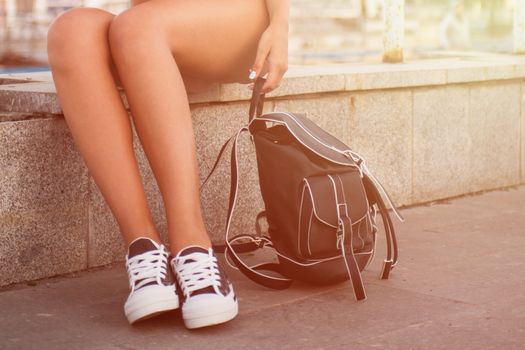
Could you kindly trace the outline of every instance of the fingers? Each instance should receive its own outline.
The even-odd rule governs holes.
[[[254,80],[261,76],[264,76],[268,72],[265,83],[263,85],[261,93],[266,93],[271,91],[278,87],[281,80],[288,68],[287,65],[287,56],[288,52],[286,47],[275,44],[275,40],[272,40],[272,32],[265,31],[261,37],[256,54],[255,61],[250,71],[249,78]],[[249,88],[253,91],[253,84],[249,84]]]
[[[267,75],[266,80],[262,88],[261,93],[267,93],[271,91],[280,86],[280,83],[283,77],[287,70],[286,66],[282,64],[277,64],[270,68]],[[250,83],[247,87],[251,90],[253,90],[254,83]],[[264,73],[256,75],[258,76],[260,75],[264,76]]]
[[[286,72],[287,68],[284,64],[280,63],[279,64],[275,64],[271,66],[265,83],[262,88],[262,92],[265,93],[269,92],[273,90],[278,87],[280,82],[282,78]]]
[[[255,61],[250,71],[250,75],[249,78],[253,80],[254,80],[260,76],[262,75],[263,69],[265,65],[265,61],[270,49],[270,46],[262,43],[259,44],[257,51]]]
[[[256,75],[254,74],[255,77],[259,77],[260,76],[266,78],[267,78],[268,69],[268,65],[266,61],[265,60],[262,70],[259,72],[255,72],[257,73]],[[254,84],[254,82],[250,83],[246,86],[251,90],[253,90]],[[255,78],[251,80],[254,81],[255,81],[256,78]]]

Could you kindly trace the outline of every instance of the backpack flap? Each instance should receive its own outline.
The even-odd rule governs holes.
[[[342,142],[330,134],[325,131],[307,118],[304,114],[299,113],[281,112],[266,113],[252,120],[249,125],[250,132],[252,135],[257,131],[267,128],[268,123],[281,125],[286,127],[295,140],[312,152],[325,159],[336,164],[358,168],[358,164],[352,157],[350,148]]]

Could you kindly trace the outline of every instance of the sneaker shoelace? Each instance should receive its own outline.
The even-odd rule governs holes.
[[[161,284],[161,280],[166,278],[168,254],[166,250],[161,247],[161,249],[147,252],[140,254],[129,259],[127,265],[130,287],[132,291],[140,288],[148,284],[154,283]]]
[[[185,297],[190,297],[192,292],[205,288],[212,287],[216,292],[216,288],[220,287],[221,283],[220,273],[218,267],[217,258],[212,254],[206,255],[202,253],[192,253],[184,256],[178,257],[175,263],[175,267],[182,291]]]

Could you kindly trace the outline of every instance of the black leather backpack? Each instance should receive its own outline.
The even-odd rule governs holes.
[[[357,300],[367,299],[360,274],[371,261],[375,253],[377,236],[376,215],[381,214],[387,245],[387,256],[384,262],[380,278],[387,279],[398,260],[397,244],[392,221],[381,194],[385,196],[399,220],[404,221],[381,185],[369,172],[363,159],[342,142],[319,127],[301,113],[275,112],[261,114],[265,96],[260,92],[265,79],[260,77],[255,81],[249,113],[249,123],[241,129],[224,144],[204,185],[212,174],[229,143],[233,141],[231,156],[231,190],[225,232],[225,249],[229,258],[242,273],[255,282],[270,288],[281,289],[288,288],[294,279],[316,284],[331,284],[350,279]],[[244,234],[230,237],[230,225],[238,194],[238,139],[243,132],[249,132],[255,147],[261,193],[266,209],[256,217],[257,234]],[[237,254],[255,248],[272,248],[278,257],[278,262],[248,266]],[[269,227],[266,235],[261,232],[259,222],[265,216]]]

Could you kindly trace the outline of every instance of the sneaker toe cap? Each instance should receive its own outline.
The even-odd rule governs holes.
[[[230,295],[225,296],[218,294],[214,294],[210,293],[206,294],[201,294],[191,297],[188,301],[184,303],[182,309],[185,314],[196,314],[209,313],[222,312],[222,311],[237,307],[237,300],[233,291],[228,294]]]

